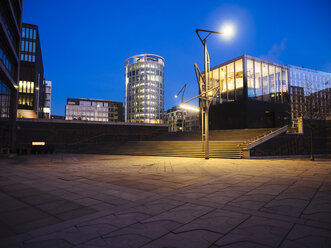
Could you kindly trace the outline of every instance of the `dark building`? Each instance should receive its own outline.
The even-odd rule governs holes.
[[[43,63],[40,42],[39,35],[38,26],[31,24],[23,23],[22,26],[21,52],[20,57],[21,63],[19,81],[18,110],[17,117],[22,118],[44,118],[45,85]]]
[[[14,146],[16,117],[17,101],[17,92],[19,75],[20,61],[19,57],[20,49],[20,45],[22,10],[22,0],[1,0],[0,3],[0,153],[9,146],[12,150]]]
[[[76,120],[91,121],[114,122],[122,122],[123,112],[123,102],[117,102],[108,100],[90,99],[81,98],[75,99],[77,98],[68,98],[65,111],[65,120]]]

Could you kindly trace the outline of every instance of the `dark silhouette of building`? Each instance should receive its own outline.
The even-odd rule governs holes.
[[[1,0],[0,3],[0,153],[4,151],[4,149],[8,151],[9,146],[13,150],[14,145],[17,102],[17,93],[19,73],[20,63],[19,55],[20,51],[20,33],[22,22],[21,23],[22,15],[22,0]]]
[[[23,23],[22,26],[21,52],[20,57],[21,63],[19,81],[18,111],[17,117],[22,118],[44,118],[45,87],[44,72],[42,56],[39,35],[38,26],[31,24]]]

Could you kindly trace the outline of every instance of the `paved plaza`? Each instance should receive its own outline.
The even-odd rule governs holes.
[[[137,157],[131,156],[54,154],[50,155],[20,156],[10,159],[0,158],[0,247],[36,247],[40,248],[93,247],[182,247],[186,248],[223,247],[229,248],[276,247],[286,248],[295,247],[331,247],[331,160],[323,159],[312,161],[307,159],[241,160],[153,157]]]

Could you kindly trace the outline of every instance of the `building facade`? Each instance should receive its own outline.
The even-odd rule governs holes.
[[[277,127],[285,125],[290,121],[288,67],[283,65],[246,55],[243,55],[215,67],[211,68],[209,76],[210,87],[214,87],[219,86],[220,88],[210,108],[210,129],[216,129],[249,128],[272,127]]]
[[[23,23],[22,26],[21,52],[20,57],[21,63],[20,70],[19,85],[18,106],[17,117],[22,118],[45,118],[44,112],[45,94],[45,87],[44,72],[42,56],[40,43],[38,26],[31,24]]]
[[[125,121],[130,122],[151,123],[160,124],[164,123],[163,117],[164,107],[164,60],[161,56],[149,54],[141,54],[128,58],[125,62]]]
[[[22,17],[22,0],[1,0],[0,7],[0,154],[3,149],[14,149],[16,115],[17,107],[17,93],[20,62],[19,56],[20,52],[20,42],[21,34],[20,34],[22,23],[21,21]]]
[[[49,119],[51,118],[51,95],[52,85],[52,81],[45,81],[45,98],[43,111],[44,115],[44,118]]]
[[[180,131],[187,132],[198,131],[199,129],[199,112],[191,110],[186,110],[181,108],[177,106],[174,107],[166,111],[165,116],[166,114],[166,123],[167,123],[169,127],[168,131],[171,132],[182,132]]]
[[[306,113],[308,99],[312,98],[313,106],[316,111],[324,116],[330,114],[330,90],[331,74],[327,73],[295,66],[287,66],[247,55],[243,55],[217,66],[211,68],[209,76],[210,87],[214,87],[219,86],[220,90],[213,101],[210,108],[210,129],[252,128],[273,127],[280,127],[286,125],[291,125],[296,128],[298,118]]]
[[[331,73],[319,71],[302,67],[290,65],[289,66],[290,93],[291,99],[291,123],[292,127],[298,127],[298,118],[305,116],[311,118],[307,115],[312,115],[316,118],[331,115]]]
[[[87,99],[81,98],[75,99],[77,98],[68,98],[67,103],[65,109],[65,120],[76,120],[91,121],[114,122],[120,122],[124,120],[122,118],[123,106],[122,102],[118,102],[107,100]]]

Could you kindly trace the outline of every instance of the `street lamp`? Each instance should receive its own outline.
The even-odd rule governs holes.
[[[223,34],[226,38],[230,38],[234,34],[234,30],[232,26],[227,25],[222,28],[222,32],[211,31],[209,30],[196,29],[196,32],[204,48],[204,76],[202,76],[200,71],[198,68],[197,64],[194,64],[197,78],[199,86],[201,103],[202,129],[202,140],[203,150],[205,153],[205,159],[209,159],[209,111],[210,105],[212,101],[217,93],[220,87],[219,85],[215,87],[211,86],[209,83],[210,63],[210,59],[209,54],[207,48],[207,38],[212,34]],[[206,35],[203,39],[199,33],[205,33]]]
[[[184,85],[180,90],[175,96],[176,99],[180,94],[181,93],[182,93],[181,102],[181,104],[183,104],[183,100],[186,88],[187,85],[185,83]],[[182,132],[184,132],[184,110],[182,110]],[[177,117],[177,114],[176,115]]]

